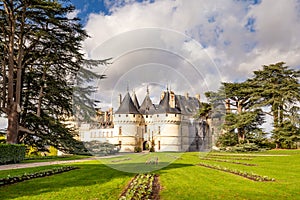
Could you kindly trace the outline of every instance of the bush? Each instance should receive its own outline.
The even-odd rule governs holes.
[[[239,144],[234,146],[222,147],[220,149],[221,151],[232,152],[256,152],[261,151],[266,149],[258,148],[260,147],[253,143],[246,143],[244,144]]]
[[[134,147],[134,151],[135,153],[142,152],[142,148],[140,147],[136,147],[138,146]]]
[[[18,163],[19,162],[23,160],[24,160],[25,156],[26,148],[24,145],[12,144],[0,144],[0,164]]]

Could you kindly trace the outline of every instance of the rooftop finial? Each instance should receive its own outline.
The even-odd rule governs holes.
[[[147,95],[149,95],[149,85],[147,85]]]

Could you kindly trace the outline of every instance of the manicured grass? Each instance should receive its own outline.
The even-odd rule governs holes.
[[[30,157],[24,158],[26,159],[21,162],[23,163],[28,163],[41,162],[58,161],[71,160],[82,159],[91,157],[92,156],[78,155],[68,155],[64,156],[46,156],[34,157]]]
[[[114,169],[122,169],[142,171],[149,170],[156,170],[152,173],[160,174],[159,178],[162,189],[160,193],[161,199],[169,200],[180,199],[300,199],[300,192],[299,188],[300,182],[300,150],[277,150],[258,153],[245,154],[219,153],[199,153],[195,152],[182,154],[172,153],[160,153],[123,155],[119,157],[109,158],[103,160],[108,166],[98,161],[89,161],[82,163],[74,163],[73,165],[80,167],[80,169],[48,177],[31,180],[8,186],[0,187],[0,193],[1,199],[113,199],[117,199],[129,181],[133,178],[135,174],[121,171]],[[211,169],[196,165],[201,162],[203,163],[220,166],[241,171],[250,172],[260,175],[275,178],[276,182],[257,182],[232,174],[217,170]],[[203,157],[211,157],[219,159],[234,160],[237,158],[252,158],[247,160],[238,160],[241,162],[256,164],[256,166],[247,166],[236,164],[229,162],[221,162],[213,160],[204,160]],[[160,163],[156,164],[145,164],[146,160],[158,157]],[[0,175],[4,175],[9,171],[0,171]],[[14,169],[8,173],[16,173]],[[30,169],[20,169],[19,172]],[[177,156],[181,158],[174,161]],[[165,165],[170,162],[171,164]]]

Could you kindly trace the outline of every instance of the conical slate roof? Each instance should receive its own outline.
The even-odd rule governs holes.
[[[132,96],[132,100],[134,104],[134,105],[138,110],[140,108],[138,100],[136,95],[135,92],[134,92]]]
[[[143,114],[153,114],[155,112],[155,108],[150,98],[148,92],[139,110],[140,113]]]
[[[160,102],[157,111],[156,109],[156,113],[172,113],[179,114],[181,113],[179,109],[175,108],[172,108],[169,103],[170,101],[170,94],[168,90],[167,92],[163,93],[165,94],[163,98]]]
[[[126,95],[121,103],[121,104],[119,108],[115,113],[116,114],[139,114],[139,112],[131,98],[129,92],[128,94],[128,91]]]

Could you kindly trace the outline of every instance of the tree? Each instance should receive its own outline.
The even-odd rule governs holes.
[[[34,144],[42,148],[46,145],[52,145],[62,150],[73,149],[78,143],[74,138],[74,133],[68,124],[62,123],[66,117],[71,117],[73,113],[72,100],[74,99],[73,94],[73,89],[75,85],[76,76],[80,68],[85,63],[81,51],[81,43],[87,36],[77,18],[67,19],[66,14],[75,10],[72,5],[63,5],[55,0],[0,0],[0,25],[1,29],[0,36],[0,50],[4,53],[0,55],[1,73],[0,72],[1,89],[1,100],[0,98],[1,112],[5,113],[8,119],[7,138],[7,143],[15,143],[22,142],[26,144]],[[81,92],[91,91],[91,87],[86,90]]]
[[[273,136],[276,140],[277,148],[278,148],[285,137],[280,137],[285,135],[289,135],[291,130],[289,127],[291,125],[299,129],[299,124],[297,125],[296,119],[299,118],[299,113],[300,91],[300,85],[299,81],[300,75],[300,70],[291,69],[282,62],[277,63],[269,65],[268,66],[264,65],[262,70],[254,71],[254,77],[248,81],[253,86],[252,95],[252,99],[256,101],[255,107],[270,107],[272,111],[265,113],[273,117]]]
[[[255,132],[261,132],[261,129],[258,127],[264,123],[264,119],[263,114],[261,109],[257,108],[252,108],[255,102],[252,98],[252,85],[247,81],[239,83],[223,83],[224,88],[226,97],[227,108],[227,112],[225,120],[224,128],[228,131],[237,131],[238,139],[238,143],[243,143],[247,136]]]

